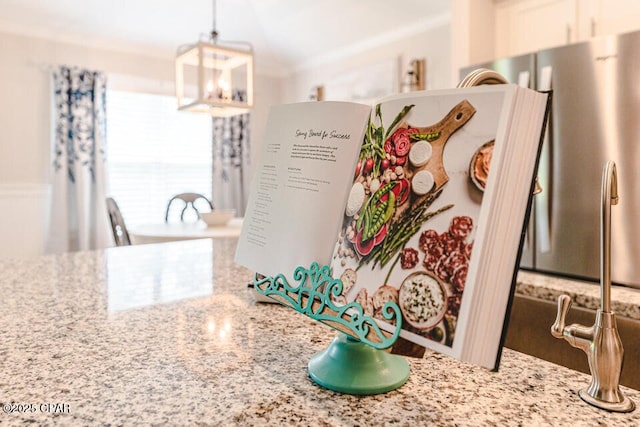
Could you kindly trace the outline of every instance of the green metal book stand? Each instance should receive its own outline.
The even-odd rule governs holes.
[[[361,395],[378,394],[393,390],[401,386],[407,381],[409,374],[409,364],[403,357],[382,351],[394,344],[400,333],[402,318],[399,307],[394,302],[387,302],[383,308],[383,318],[390,322],[395,319],[396,327],[393,333],[383,331],[371,316],[365,314],[361,305],[355,301],[341,306],[336,304],[331,299],[342,294],[343,284],[341,280],[331,277],[329,266],[322,266],[314,262],[308,269],[300,266],[295,269],[293,278],[298,284],[291,286],[283,274],[270,277],[263,277],[257,274],[254,278],[254,287],[259,293],[341,332],[326,349],[312,356],[308,365],[309,375],[313,381],[325,388],[342,393]]]

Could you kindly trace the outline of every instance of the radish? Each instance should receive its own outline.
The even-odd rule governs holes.
[[[354,179],[358,177],[359,176],[362,169],[362,162],[360,159],[357,163],[354,176]]]
[[[384,171],[390,166],[390,160],[386,158],[381,161],[381,170]]]
[[[364,165],[364,169],[363,171],[365,175],[369,174],[373,169],[374,165],[374,159],[372,158],[368,158],[370,159],[367,159]]]

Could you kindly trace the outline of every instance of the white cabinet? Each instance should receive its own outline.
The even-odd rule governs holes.
[[[640,0],[506,0],[495,2],[495,56],[500,57],[516,55],[556,46],[587,40],[591,37],[632,31],[640,29]]]
[[[636,0],[581,0],[579,4],[586,3],[582,8],[583,12],[580,19],[579,26],[582,30],[581,36],[581,40],[585,40],[590,37],[613,34],[618,34],[638,30],[640,29],[640,1]]]
[[[495,48],[496,58],[521,54],[576,41],[577,8],[574,0],[514,0],[497,3],[495,8],[496,16]]]

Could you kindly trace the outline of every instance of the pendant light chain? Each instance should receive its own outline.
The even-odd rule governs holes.
[[[218,35],[216,24],[216,0],[212,0],[212,25],[211,38],[215,44],[217,39]]]

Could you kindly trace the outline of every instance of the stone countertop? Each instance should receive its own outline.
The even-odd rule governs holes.
[[[251,273],[232,262],[236,239],[208,239],[153,245],[144,245],[42,257],[29,260],[0,261],[2,295],[0,357],[1,425],[19,425],[29,422],[39,425],[336,425],[640,425],[640,410],[627,414],[613,414],[583,404],[576,392],[588,384],[589,376],[505,348],[499,372],[493,372],[434,353],[410,361],[411,374],[407,383],[396,391],[374,396],[351,396],[328,391],[314,384],[308,377],[305,365],[313,354],[326,347],[336,332],[280,305],[255,303],[245,284]],[[640,391],[623,389],[632,400],[640,404]],[[19,405],[35,412],[5,412]]]
[[[563,278],[555,276],[539,274],[521,270],[518,275],[516,289],[517,294],[533,297],[544,300],[556,302],[559,295],[566,294],[572,298],[574,306],[596,310],[600,308],[600,287],[598,283]],[[640,321],[640,289],[613,285],[611,291],[611,308],[617,315]]]

